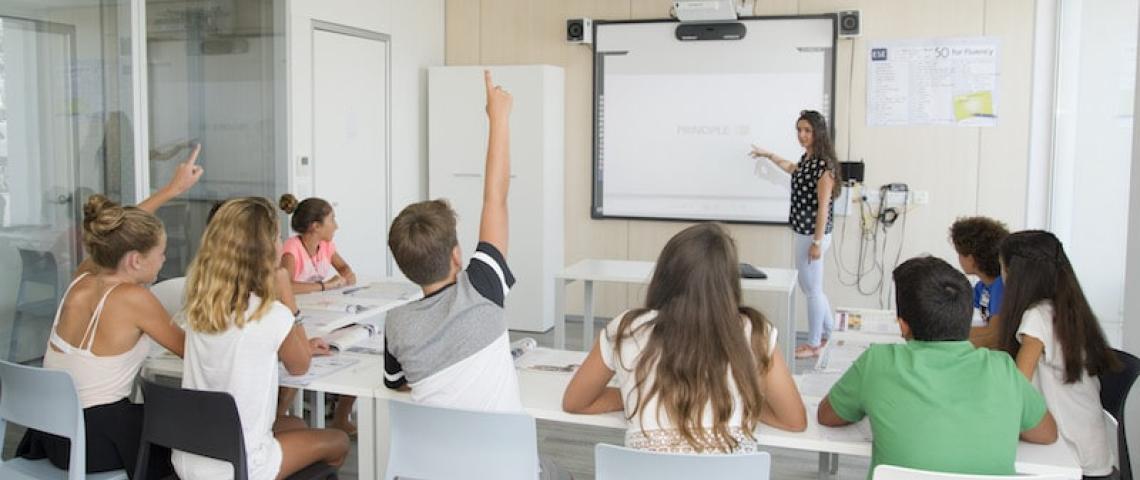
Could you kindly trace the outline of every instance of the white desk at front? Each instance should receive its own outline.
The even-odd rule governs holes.
[[[555,275],[555,348],[565,348],[565,289],[571,282],[580,281],[584,282],[583,347],[587,351],[592,347],[594,340],[594,282],[604,282],[646,284],[650,281],[655,262],[642,261],[586,259],[567,267]],[[797,270],[768,267],[758,267],[767,275],[767,279],[741,279],[741,287],[744,292],[776,293],[787,297],[786,306],[782,323],[774,316],[770,317],[779,330],[779,338],[784,347],[785,359],[789,365],[794,365],[795,331],[795,293],[797,277]]]

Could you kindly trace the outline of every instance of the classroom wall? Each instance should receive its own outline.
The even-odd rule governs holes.
[[[808,0],[756,0],[756,15],[814,14],[849,9],[862,9],[864,34],[855,40],[840,40],[837,58],[836,97],[837,149],[840,156],[867,161],[866,184],[873,186],[899,181],[929,193],[930,203],[913,209],[908,216],[902,259],[925,252],[956,262],[956,257],[947,240],[947,227],[957,216],[979,214],[997,217],[1016,230],[1025,224],[1034,2],[1030,0],[966,0],[951,2],[935,0],[864,1]],[[672,2],[664,0],[446,0],[446,61],[447,65],[548,63],[566,68],[566,264],[585,258],[652,260],[671,236],[685,227],[687,223],[590,219],[590,197],[592,133],[591,48],[564,42],[565,19],[582,16],[607,20],[665,18]],[[857,61],[849,78],[850,57],[865,58],[869,40],[983,35],[1001,38],[998,126],[990,128],[931,127],[870,128],[866,126],[866,62]],[[791,267],[791,239],[788,227],[731,225],[742,259],[760,265]],[[829,251],[825,286],[834,306],[878,307],[880,301],[841,284],[836,263]],[[610,316],[641,301],[645,288],[608,285],[598,290],[599,314]],[[858,223],[853,216],[841,239],[842,220],[837,218],[834,245],[846,244],[845,258],[848,268],[854,268]],[[746,299],[775,315],[779,313],[779,299],[759,297]],[[581,287],[574,286],[568,293],[568,313],[580,311]],[[892,241],[888,246],[890,269],[898,243]],[[793,135],[794,119],[789,118],[787,135]],[[805,313],[801,294],[799,318]],[[891,236],[901,236],[899,224]]]

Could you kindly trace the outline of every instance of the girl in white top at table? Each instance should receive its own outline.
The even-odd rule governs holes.
[[[999,253],[1005,287],[1001,308],[1002,348],[1014,356],[1018,367],[1043,394],[1048,408],[1055,418],[1060,435],[1076,453],[1085,478],[1116,478],[1110,436],[1114,434],[1108,425],[1100,401],[1099,375],[1118,369],[1119,365],[1088,303],[1060,241],[1051,233],[1043,231],[1025,231],[1012,234],[1002,242]]]
[[[187,281],[186,316],[190,329],[187,333],[182,387],[202,390],[227,392],[234,397],[243,429],[250,480],[267,480],[286,477],[319,460],[338,468],[342,465],[349,448],[348,436],[338,430],[310,429],[297,417],[277,417],[278,361],[282,362],[289,374],[303,374],[308,370],[311,357],[309,345],[302,327],[296,324],[291,311],[277,300],[276,273],[280,245],[276,214],[272,205],[263,198],[250,197],[230,200],[223,204],[207,227],[197,256],[192,263]],[[176,450],[172,456],[175,472],[185,480],[232,478],[233,470],[229,463]]]
[[[43,367],[67,371],[73,379],[83,408],[86,436],[86,472],[92,473],[121,469],[134,474],[142,426],[143,405],[133,404],[127,399],[150,348],[151,340],[179,356],[183,352],[184,332],[172,322],[162,305],[145,285],[153,283],[165,260],[166,237],[163,224],[153,213],[166,202],[191,188],[202,175],[203,169],[195,163],[201,147],[195,147],[186,161],[178,166],[170,183],[137,206],[121,206],[101,195],[90,196],[83,208],[83,244],[87,255],[60,301],[44,356]],[[68,439],[35,430],[28,430],[17,449],[17,456],[32,459],[48,458],[58,468],[68,469],[70,446]],[[151,461],[148,477],[161,478],[172,472],[168,461]]]
[[[623,410],[628,420],[626,443],[628,447],[662,452],[727,453],[758,451],[755,431],[760,422],[791,431],[804,431],[807,423],[804,405],[782,355],[775,354],[776,331],[760,312],[742,305],[736,245],[721,225],[707,222],[684,229],[669,241],[660,254],[647,293],[646,306],[618,316],[607,326],[564,392],[563,409],[572,413],[598,413]],[[606,386],[616,374],[619,388]]]

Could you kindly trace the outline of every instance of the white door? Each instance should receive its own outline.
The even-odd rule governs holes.
[[[387,35],[319,24],[313,27],[312,61],[313,83],[312,107],[314,196],[326,199],[333,205],[339,226],[335,241],[340,254],[361,278],[389,277],[387,238],[389,208],[388,101],[389,45]]]

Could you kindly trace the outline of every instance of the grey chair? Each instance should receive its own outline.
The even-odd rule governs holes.
[[[9,421],[23,426],[69,439],[71,444],[69,468],[66,472],[57,468],[46,459],[34,460],[15,458],[6,461],[0,460],[0,478],[8,480],[28,479],[109,480],[126,480],[127,476],[125,470],[86,474],[86,437],[84,416],[74,383],[69,374],[63,371],[26,366],[0,360],[0,438],[4,434]]]

